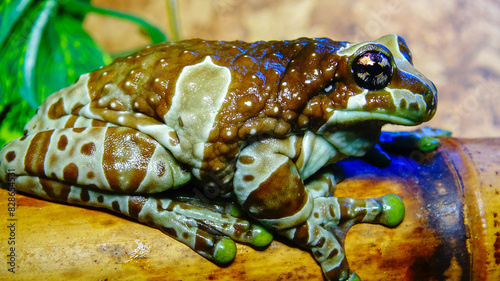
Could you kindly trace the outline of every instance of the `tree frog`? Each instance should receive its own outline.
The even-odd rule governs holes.
[[[325,38],[303,38],[287,41],[233,42],[194,40],[163,43],[116,60],[109,65],[82,76],[72,85],[48,97],[25,127],[24,136],[7,144],[0,152],[0,179],[5,182],[9,173],[16,174],[15,186],[19,191],[49,200],[110,209],[156,228],[186,244],[204,257],[221,264],[232,261],[236,253],[235,241],[258,246],[268,245],[277,234],[312,252],[328,280],[360,280],[349,267],[343,247],[346,232],[354,223],[369,222],[394,227],[404,218],[404,205],[399,197],[391,194],[369,199],[338,198],[333,196],[336,184],[333,164],[349,156],[362,156],[377,143],[383,124],[415,125],[430,120],[435,113],[437,102],[435,85],[413,67],[411,54],[404,40],[397,35],[388,35],[371,42],[358,43],[338,42]],[[178,192],[194,185],[202,186],[203,193],[216,194],[218,199],[205,201]],[[247,220],[240,217],[227,206],[238,206],[246,215]]]

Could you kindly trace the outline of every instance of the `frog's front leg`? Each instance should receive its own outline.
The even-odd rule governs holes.
[[[88,188],[30,176],[23,175],[17,177],[14,185],[23,187],[23,191],[45,199],[81,205],[107,209],[125,215],[150,226],[158,229],[188,246],[201,255],[214,262],[222,264],[232,261],[236,254],[236,246],[233,240],[258,246],[264,246],[270,243],[272,236],[264,229],[245,220],[214,212],[207,209],[198,207],[173,200],[150,195],[133,195],[116,193]]]
[[[234,181],[234,190],[240,203],[247,212],[262,223],[271,227],[300,246],[310,249],[314,257],[320,264],[326,277],[330,280],[357,280],[357,275],[350,270],[344,252],[343,245],[346,233],[353,224],[361,222],[379,223],[388,226],[398,225],[404,214],[404,207],[398,196],[390,195],[375,199],[354,199],[329,197],[333,192],[335,181],[332,174],[320,168],[330,163],[335,162],[343,157],[336,149],[323,138],[312,133],[306,133],[304,137],[293,136],[283,140],[267,139],[253,144],[242,150],[238,160]],[[320,171],[315,180],[306,180],[318,171]]]

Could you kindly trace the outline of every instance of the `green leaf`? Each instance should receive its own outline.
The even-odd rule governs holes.
[[[89,0],[4,0],[0,5],[0,58],[0,103],[0,147],[9,141],[22,135],[24,126],[34,113],[36,107],[44,101],[47,96],[73,83],[81,74],[89,72],[111,61],[111,57],[100,49],[82,27],[83,19],[87,12],[93,12],[105,15],[109,15],[129,20],[138,24],[147,31],[154,43],[165,41],[166,37],[161,31],[140,18],[120,12],[98,8],[91,5]]]
[[[2,121],[1,140],[9,140],[15,138],[16,134],[12,132],[22,133],[25,124],[34,113],[34,108],[32,108],[25,102],[21,96],[21,88],[24,82],[24,67],[26,51],[30,33],[35,22],[44,7],[44,1],[31,6],[23,12],[23,17],[16,22],[9,35],[9,40],[4,42],[0,48],[0,55],[2,58],[0,61],[0,87],[0,112],[4,119]],[[0,146],[4,144],[0,142]]]
[[[57,4],[56,0],[45,0],[42,9],[35,20],[31,30],[27,39],[26,50],[24,54],[22,73],[22,80],[20,89],[20,93],[24,100],[33,108],[37,108],[39,104],[37,101],[37,92],[35,88],[35,67],[42,37],[46,26],[50,18],[53,14]]]
[[[9,38],[0,49],[0,72],[4,74],[0,76],[0,116],[2,116],[0,132],[0,147],[11,140],[22,135],[24,126],[35,113],[35,108],[44,101],[47,96],[73,83],[81,74],[89,72],[111,61],[109,55],[104,54],[82,27],[82,19],[68,14],[55,14],[56,8],[54,0],[40,1],[26,9],[22,18],[13,25]]]
[[[67,14],[57,14],[51,21],[46,30],[40,49],[36,73],[37,81],[36,86],[38,93],[39,102],[43,102],[47,96],[75,82],[81,74],[90,72],[111,61],[110,57],[100,49],[82,27],[81,21],[77,18]]]
[[[34,0],[6,0],[0,4],[0,46],[2,46],[7,37],[16,23],[33,1]]]

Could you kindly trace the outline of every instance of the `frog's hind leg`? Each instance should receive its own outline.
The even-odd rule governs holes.
[[[172,154],[155,140],[141,132],[130,128],[116,127],[93,127],[87,128],[58,129],[43,131],[28,135],[11,142],[0,150],[0,178],[5,182],[6,171],[11,170],[18,175],[29,175],[84,186],[125,193],[154,193],[177,187],[186,183],[191,180],[192,175]]]
[[[260,227],[253,225],[246,221],[168,199],[151,196],[131,195],[115,193],[78,186],[65,184],[60,182],[29,176],[17,176],[15,185],[20,187],[22,191],[45,199],[73,204],[109,209],[135,219],[150,226],[154,227],[184,243],[201,255],[217,263],[222,264],[232,261],[236,253],[236,247],[233,239],[249,243],[258,240],[267,239],[269,244],[272,237]]]
[[[311,249],[312,254],[321,265],[324,273],[328,280],[359,280],[359,277],[353,272],[349,270],[349,266],[344,251],[344,243],[346,235],[351,226],[358,223],[373,223],[391,227],[397,226],[402,220],[404,216],[404,206],[400,198],[391,194],[376,198],[360,199],[328,197],[319,197],[314,199],[314,209],[313,214],[305,223],[295,228],[291,228],[279,232],[301,246]]]

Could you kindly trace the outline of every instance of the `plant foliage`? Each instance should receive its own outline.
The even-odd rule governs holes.
[[[94,7],[89,0],[4,0],[0,5],[0,76],[0,147],[12,139],[22,136],[25,123],[32,117],[38,107],[47,96],[73,83],[81,74],[89,72],[111,61],[110,55],[101,50],[83,28],[82,25],[85,15],[90,12],[117,17],[132,21],[140,25],[151,38],[152,43],[158,43],[166,40],[165,35],[156,28],[138,17],[116,11]]]

